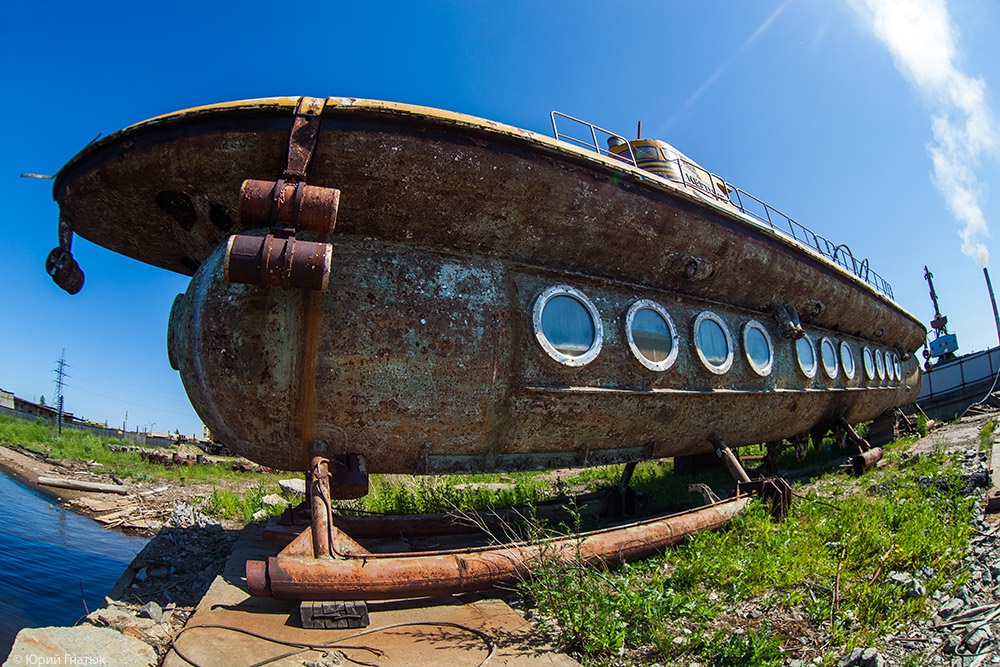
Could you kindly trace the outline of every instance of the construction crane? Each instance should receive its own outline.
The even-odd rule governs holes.
[[[947,326],[948,318],[940,313],[937,295],[933,283],[933,275],[925,265],[925,272],[924,276],[929,285],[930,295],[934,308],[934,318],[930,323],[936,337],[925,347],[923,355],[927,361],[926,366],[928,371],[932,366],[930,359],[934,358],[941,362],[955,359],[955,353],[958,349],[957,335],[948,333]]]

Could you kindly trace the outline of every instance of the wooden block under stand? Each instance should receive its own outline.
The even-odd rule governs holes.
[[[880,447],[895,441],[900,435],[898,427],[896,415],[894,411],[889,411],[873,420],[870,425],[867,439],[872,447]]]
[[[303,628],[342,629],[361,628],[369,626],[369,616],[366,601],[302,601],[300,605],[300,615]]]

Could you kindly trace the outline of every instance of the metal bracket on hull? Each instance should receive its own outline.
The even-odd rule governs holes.
[[[747,494],[758,496],[768,505],[773,516],[779,519],[785,518],[790,508],[791,500],[791,490],[787,481],[779,477],[751,480],[736,456],[725,442],[718,431],[714,431],[707,437],[716,449],[716,453],[723,461],[737,483],[736,496]]]
[[[797,339],[802,338],[805,334],[795,307],[791,304],[783,305],[776,297],[770,304],[771,312],[779,326],[782,336],[787,339]]]
[[[59,245],[50,252],[46,260],[46,271],[57,285],[71,295],[75,295],[82,289],[84,282],[84,273],[72,255],[71,250],[73,232],[68,222],[64,218],[60,217],[58,229]]]
[[[243,181],[239,198],[237,217],[244,228],[270,227],[271,232],[264,237],[241,235],[230,236],[224,265],[226,279],[230,282],[263,286],[325,290],[328,283],[332,261],[332,247],[329,243],[295,240],[295,231],[313,231],[325,235],[334,231],[341,192],[333,188],[313,186],[306,183],[307,171],[317,143],[325,99],[303,97],[297,106],[289,138],[287,160],[281,179],[270,181],[251,179]]]

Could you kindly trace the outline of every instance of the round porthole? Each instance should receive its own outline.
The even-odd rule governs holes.
[[[580,291],[564,284],[547,288],[537,299],[534,306],[532,322],[536,338],[543,349],[555,360],[565,365],[574,367],[586,365],[599,354],[603,341],[603,331],[598,311],[592,302]]]
[[[880,349],[875,349],[875,363],[877,379],[880,381],[884,379],[886,375],[885,360],[884,352]]]
[[[863,363],[866,377],[870,381],[876,379],[876,372],[874,356],[870,347],[863,347]]]
[[[898,357],[898,355],[894,355],[894,360],[893,358],[894,363],[895,375],[897,381],[902,381],[902,370],[901,363]]]
[[[823,337],[820,342],[820,358],[825,374],[831,379],[836,378],[839,372],[839,365],[837,351],[834,341],[827,337]]]
[[[716,374],[724,374],[732,367],[734,353],[734,347],[730,333],[720,317],[709,311],[704,311],[697,316],[693,325],[695,348],[699,357],[705,366],[712,372]]]
[[[773,346],[769,335],[762,325],[756,320],[751,320],[744,325],[742,337],[744,349],[747,359],[752,369],[761,376],[766,376],[770,374],[773,366]]]
[[[849,345],[846,341],[842,341],[840,345],[840,352],[841,364],[844,370],[844,373],[847,379],[854,379],[856,372],[856,366],[854,357]]]
[[[643,299],[635,302],[628,311],[626,317],[626,327],[627,339],[631,350],[639,362],[645,367],[655,371],[664,371],[671,367],[677,358],[679,347],[679,338],[671,318],[663,307],[652,301]]]
[[[815,350],[811,341],[807,334],[796,341],[796,354],[799,366],[806,377],[811,378],[815,377],[817,369],[817,362]]]

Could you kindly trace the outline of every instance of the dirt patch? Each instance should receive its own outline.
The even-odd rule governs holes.
[[[966,417],[957,422],[945,424],[931,431],[928,435],[923,437],[911,446],[907,453],[914,455],[924,455],[932,453],[936,449],[941,448],[947,451],[952,451],[958,449],[974,449],[978,447],[979,441],[979,434],[985,424],[992,419],[996,419],[997,413],[987,413],[979,415]]]

